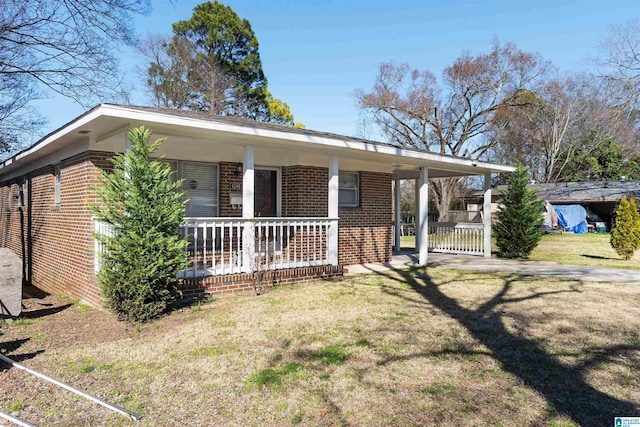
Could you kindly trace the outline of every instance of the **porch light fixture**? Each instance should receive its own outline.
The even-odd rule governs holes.
[[[236,166],[235,173],[236,173],[236,177],[238,177],[242,176],[243,172],[243,165],[242,163],[238,163]]]

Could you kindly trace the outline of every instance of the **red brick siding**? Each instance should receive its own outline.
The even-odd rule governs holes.
[[[95,306],[102,305],[94,275],[94,247],[92,214],[88,204],[99,202],[93,190],[99,183],[100,169],[111,170],[110,153],[88,152],[61,161],[61,203],[54,206],[54,186],[53,167],[47,167],[29,174],[31,185],[31,213],[32,283],[49,292],[66,294]],[[345,265],[360,263],[389,261],[392,252],[391,203],[391,174],[360,172],[360,206],[356,208],[339,208],[339,265]],[[328,168],[300,166],[282,167],[282,215],[293,217],[327,217]],[[22,256],[19,200],[14,199],[19,194],[18,179],[0,185],[0,246],[9,248]],[[220,166],[220,216],[241,217],[242,209],[232,209],[229,202],[229,191],[241,191],[241,187],[231,190],[231,183],[241,184],[243,178],[236,173],[237,163],[222,162]],[[241,276],[218,276],[205,279],[211,292],[250,290],[253,283]],[[278,273],[282,283],[301,280],[300,275],[310,275],[310,279],[338,274],[330,268],[312,267],[305,269],[293,269]],[[229,288],[217,288],[222,283]],[[27,218],[27,209],[25,208],[25,223]]]
[[[19,200],[19,187],[17,183],[3,183],[0,187],[0,247],[9,248],[21,257],[20,221]]]
[[[243,273],[238,274],[219,276],[208,276],[200,278],[188,279],[184,279],[181,284],[181,292],[183,297],[187,298],[204,294],[213,295],[229,294],[253,291],[254,281],[252,274]],[[343,271],[342,266],[318,266],[280,270],[275,270],[272,274],[266,273],[264,279],[265,285],[280,285],[330,279],[342,276]]]
[[[282,213],[284,217],[326,217],[328,214],[328,205],[327,201],[328,193],[328,168],[305,166],[282,167]]]
[[[219,183],[219,204],[220,208],[219,212],[221,217],[242,217],[242,206],[233,209],[230,202],[230,192],[242,192],[242,183],[243,179],[242,174],[237,174],[237,167],[243,165],[240,163],[221,162],[219,165],[219,172],[220,176]],[[233,185],[235,188],[231,188]]]
[[[344,265],[377,262],[389,262],[392,255],[392,197],[391,174],[370,172],[359,172],[359,194],[360,206],[353,208],[339,208],[339,264]]]
[[[25,178],[30,181],[31,195],[30,209],[24,207],[25,219],[24,235],[28,236],[27,221],[30,212],[31,224],[32,283],[47,292],[64,294],[96,306],[101,305],[102,301],[93,276],[93,255],[92,251],[94,246],[92,214],[88,205],[97,201],[93,189],[98,183],[99,172],[95,165],[108,166],[108,153],[87,152],[64,160],[60,163],[61,173],[61,204],[54,205],[54,184],[53,167],[48,167],[32,172]],[[3,231],[0,237],[0,245],[8,247],[21,256],[20,211],[16,208],[9,210],[3,208],[0,214],[0,226]],[[6,204],[7,186],[3,184],[1,193]],[[14,182],[11,187],[14,194],[18,194],[18,186]]]
[[[391,175],[383,173],[359,172],[360,190],[360,206],[353,208],[339,208],[339,264],[345,265],[374,262],[388,262],[392,255],[392,208]],[[328,214],[328,168],[302,166],[282,167],[283,216],[322,217]]]

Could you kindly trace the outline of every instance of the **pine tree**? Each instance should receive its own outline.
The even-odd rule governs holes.
[[[506,189],[501,192],[501,208],[496,214],[496,223],[494,227],[494,233],[496,237],[500,257],[511,258],[527,258],[542,238],[540,228],[543,223],[542,209],[544,203],[538,199],[536,191],[528,187],[528,171],[519,163],[516,170],[510,177],[510,183]]]
[[[184,218],[185,204],[180,190],[181,182],[172,182],[170,165],[157,160],[151,160],[150,156],[164,142],[163,138],[149,144],[151,131],[142,126],[129,131],[128,136],[131,146],[126,152],[113,157],[114,172],[110,173],[103,172],[101,184],[96,190],[102,204],[92,207],[97,220],[109,225],[113,235],[96,235],[104,249],[101,254],[101,268],[98,275],[99,285],[108,307],[116,313],[121,320],[146,321],[163,313],[172,300],[177,282],[176,274],[183,268],[186,262],[185,248],[186,242],[178,236],[178,229]]]
[[[612,225],[610,239],[611,245],[624,260],[629,260],[633,255],[636,249],[640,249],[640,216],[637,205],[632,197],[628,198],[623,196],[616,209]]]

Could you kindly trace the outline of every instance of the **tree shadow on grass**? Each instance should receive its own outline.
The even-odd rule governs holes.
[[[615,258],[600,256],[596,255],[582,254],[580,256],[587,258],[593,259],[604,260],[614,260],[618,261],[620,260],[619,258]]]
[[[74,304],[68,303],[63,303],[57,299],[51,301],[46,299],[51,295],[49,293],[33,285],[23,286],[22,294],[23,298],[22,302],[23,306],[23,310],[18,318],[35,319],[55,314],[65,310]]]
[[[506,296],[514,282],[523,279],[518,275],[506,276],[501,290],[476,309],[465,308],[455,299],[447,296],[423,269],[396,270],[399,277],[389,274],[379,273],[390,279],[406,283],[429,303],[454,319],[482,344],[488,348],[495,359],[500,362],[503,370],[513,374],[522,380],[524,384],[541,394],[555,412],[566,416],[583,426],[610,425],[615,416],[637,416],[640,412],[640,408],[631,402],[618,399],[603,392],[588,384],[585,377],[588,370],[602,363],[609,362],[622,351],[640,350],[640,345],[618,345],[593,351],[576,367],[563,366],[554,356],[549,354],[534,340],[516,335],[508,330],[502,318],[503,311],[501,307],[506,304],[529,299],[540,298],[550,294],[562,292],[574,292],[566,290],[534,293],[526,297],[512,298]]]
[[[18,349],[24,344],[30,340],[30,338],[26,338],[22,339],[18,339],[4,342],[0,342],[0,353],[9,357],[14,361],[19,363],[20,362],[31,359],[35,357],[41,353],[45,350],[40,350],[33,352],[29,353],[25,353],[14,355],[9,355],[9,353],[12,353]],[[10,365],[0,360],[0,372],[11,368]]]
[[[60,306],[38,309],[39,310],[24,311],[21,315],[21,317],[29,319],[35,319],[47,316],[52,315],[65,310],[74,304],[68,303]]]

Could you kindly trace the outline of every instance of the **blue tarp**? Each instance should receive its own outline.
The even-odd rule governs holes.
[[[554,205],[553,207],[557,215],[559,224],[566,230],[578,234],[583,234],[588,232],[586,220],[586,210],[580,205]]]

